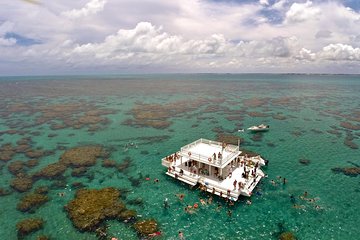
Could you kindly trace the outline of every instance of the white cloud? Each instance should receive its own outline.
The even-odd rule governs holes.
[[[312,51],[305,48],[302,48],[295,57],[295,59],[301,60],[305,60],[314,61],[316,58],[316,54],[314,53],[312,53]]]
[[[307,3],[293,3],[290,8],[286,13],[285,23],[296,23],[305,21],[313,19],[318,17],[318,15],[322,13],[321,12],[320,8],[314,6],[312,2],[310,1],[305,2]]]
[[[335,64],[347,66],[360,66],[358,58],[360,23],[360,13],[345,7],[338,1],[319,1],[296,3],[292,0],[283,0],[273,1],[259,0],[244,4],[239,4],[235,1],[153,0],[120,0],[43,1],[41,6],[30,4],[19,4],[19,1],[4,0],[4,7],[0,8],[0,16],[7,21],[0,24],[0,70],[7,69],[13,62],[17,63],[13,71],[18,72],[26,63],[40,72],[47,68],[60,71],[68,69],[72,71],[101,68],[117,70],[126,68],[130,71],[142,67],[147,70],[177,68],[177,71],[209,71],[225,69],[229,72],[236,71],[267,71],[281,69],[287,72],[317,68],[330,69],[327,65]],[[42,44],[23,46],[16,44],[16,39],[5,38],[7,31],[32,39],[39,39]],[[281,19],[273,23],[268,15],[274,13],[274,19]]]
[[[0,46],[12,46],[16,44],[16,39],[12,38],[4,38],[0,37]]]
[[[335,61],[339,60],[360,61],[360,48],[355,48],[349,45],[343,44],[337,43],[339,44],[331,44],[327,46],[325,46],[319,54],[320,57],[327,60],[331,60]]]
[[[106,0],[92,0],[86,4],[83,8],[79,9],[75,9],[68,11],[63,12],[62,14],[67,17],[70,18],[78,18],[85,17],[92,14],[96,14],[98,12],[103,10],[106,3]]]
[[[259,3],[262,5],[268,6],[269,4],[268,0],[259,0]]]

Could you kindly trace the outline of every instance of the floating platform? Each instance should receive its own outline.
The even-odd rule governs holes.
[[[266,165],[266,161],[259,155],[250,157],[242,154],[238,146],[205,139],[200,139],[180,148],[180,151],[174,153],[162,159],[162,165],[167,167],[167,175],[192,186],[200,184],[202,189],[216,195],[236,201],[240,195],[250,197],[253,191],[256,186],[265,175],[261,168],[262,166]]]

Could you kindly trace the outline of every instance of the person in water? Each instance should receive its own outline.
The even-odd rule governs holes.
[[[161,231],[157,231],[157,232],[152,233],[147,236],[152,237],[160,236],[161,235]]]
[[[180,201],[184,201],[183,200],[185,196],[185,195],[181,193],[182,194],[176,194],[176,195],[179,199]]]
[[[166,209],[170,207],[168,202],[168,198],[165,198],[164,203],[164,208]]]

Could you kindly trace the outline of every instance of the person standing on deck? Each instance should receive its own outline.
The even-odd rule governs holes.
[[[235,190],[236,190],[237,182],[236,178],[233,183],[234,189]]]

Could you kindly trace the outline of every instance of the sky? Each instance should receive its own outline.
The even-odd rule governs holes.
[[[360,0],[173,0],[66,0],[56,1],[34,0],[1,0],[0,7],[0,75],[102,74],[141,73],[306,73],[360,73]]]

